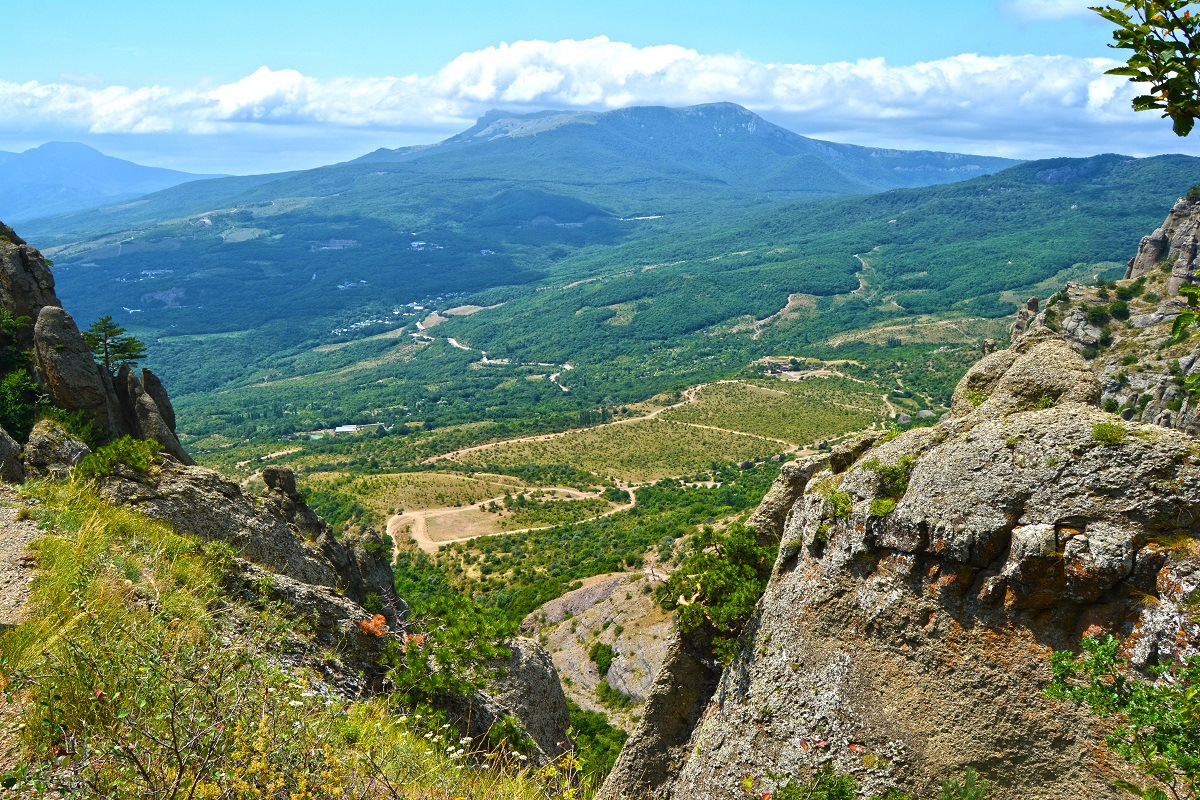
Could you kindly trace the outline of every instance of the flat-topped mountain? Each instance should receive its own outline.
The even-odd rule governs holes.
[[[772,123],[734,103],[715,103],[681,108],[639,107],[603,112],[540,112],[517,115],[495,110],[480,118],[475,126],[434,146],[375,151],[357,161],[369,163],[407,161],[472,151],[500,158],[522,151],[537,151],[540,158],[602,174],[626,162],[637,162],[649,174],[672,174],[789,196],[853,194],[958,181],[998,171],[1021,162],[1003,158],[925,151],[910,151],[863,147],[807,138]]]
[[[86,145],[66,142],[50,142],[21,153],[0,153],[0,218],[16,222],[127,200],[191,181],[212,177],[173,170],[146,166],[108,156]]]

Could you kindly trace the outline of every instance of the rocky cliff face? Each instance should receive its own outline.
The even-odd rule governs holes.
[[[34,353],[33,378],[53,404],[67,411],[82,411],[95,422],[103,440],[108,441],[126,435],[158,441],[167,453],[184,464],[193,463],[177,439],[173,410],[162,382],[148,370],[143,370],[140,377],[124,366],[114,377],[96,363],[72,316],[63,309],[55,294],[53,277],[46,259],[0,222],[0,306],[25,323],[18,328],[17,337],[22,346]]]
[[[893,438],[874,434],[832,454],[827,463],[807,462],[785,469],[758,519],[761,531],[776,525],[782,544],[770,583],[745,634],[740,655],[706,697],[703,660],[681,640],[670,653],[647,704],[645,716],[601,793],[601,797],[742,798],[745,775],[763,790],[775,789],[827,762],[859,778],[868,795],[894,787],[925,798],[970,765],[994,783],[993,800],[1119,797],[1112,785],[1126,767],[1103,746],[1095,721],[1083,712],[1042,698],[1052,650],[1074,648],[1083,635],[1111,633],[1121,638],[1132,661],[1140,666],[1200,652],[1200,629],[1186,613],[1200,595],[1200,445],[1180,432],[1127,420],[1098,407],[1105,389],[1069,340],[1035,323],[1011,347],[986,356],[962,379],[946,420]],[[655,725],[684,729],[672,737],[654,729]]]

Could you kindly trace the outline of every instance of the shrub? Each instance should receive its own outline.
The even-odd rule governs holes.
[[[901,498],[907,490],[910,477],[916,459],[913,454],[906,454],[899,459],[895,465],[885,465],[877,459],[872,459],[864,463],[863,467],[875,473],[878,479],[883,496],[897,500]]]
[[[599,642],[594,643],[589,652],[589,658],[596,664],[598,673],[601,678],[606,678],[612,663],[615,657],[615,653],[611,645],[597,641]]]
[[[989,394],[978,390],[974,390],[967,393],[966,398],[974,407],[979,407],[989,398]]]
[[[1151,669],[1157,680],[1145,680],[1128,674],[1126,662],[1118,657],[1119,642],[1110,635],[1103,639],[1083,639],[1079,656],[1067,651],[1057,652],[1050,658],[1054,679],[1044,693],[1050,698],[1087,706],[1095,714],[1114,723],[1105,739],[1108,747],[1142,772],[1152,783],[1148,786],[1139,786],[1123,781],[1116,784],[1136,796],[1156,800],[1195,797],[1200,789],[1200,657]]]
[[[972,768],[968,768],[965,773],[963,781],[952,780],[944,781],[937,800],[985,800],[987,792],[990,787],[987,781],[978,777],[977,772]]]
[[[894,511],[896,507],[896,501],[890,498],[876,498],[871,502],[869,512],[872,517],[885,517]]]
[[[718,532],[707,526],[692,539],[690,550],[679,567],[658,590],[659,603],[668,610],[677,612],[684,632],[705,628],[712,634],[714,654],[724,663],[730,663],[736,652],[736,640],[764,590],[778,547],[758,544],[756,531],[739,523],[722,532]]]
[[[1116,413],[1119,409],[1119,403],[1116,398],[1110,398],[1103,403],[1103,410],[1110,413]]]
[[[1107,447],[1119,445],[1123,441],[1127,434],[1126,430],[1123,426],[1113,423],[1098,423],[1093,426],[1093,436],[1094,440],[1098,445]]]
[[[86,456],[75,469],[75,475],[83,479],[96,479],[110,476],[117,465],[123,465],[140,474],[146,474],[152,465],[156,463],[163,447],[157,442],[152,440],[136,439],[129,436],[125,436]]]
[[[1056,404],[1056,399],[1048,395],[1043,395],[1036,402],[1034,407],[1039,410],[1043,410],[1051,408]]]
[[[1123,321],[1129,319],[1130,313],[1128,305],[1124,300],[1116,300],[1109,307],[1109,312],[1113,318]]]
[[[1088,323],[1094,326],[1101,327],[1109,321],[1110,317],[1108,310],[1102,306],[1095,306],[1091,307],[1083,306],[1081,308],[1084,312],[1085,317]]]

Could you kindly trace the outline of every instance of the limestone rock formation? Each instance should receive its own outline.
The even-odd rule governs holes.
[[[1170,266],[1170,279],[1167,291],[1169,296],[1174,296],[1184,283],[1194,283],[1200,264],[1197,260],[1200,228],[1200,201],[1181,198],[1174,205],[1163,225],[1141,241],[1137,253],[1128,263],[1125,279],[1135,279],[1150,273],[1166,261]]]
[[[1083,711],[1043,699],[1052,650],[1076,647],[1082,635],[1112,633],[1121,638],[1132,661],[1140,666],[1200,652],[1200,629],[1185,613],[1200,585],[1200,446],[1181,433],[1123,420],[1098,408],[1100,382],[1068,342],[1036,326],[1010,349],[987,356],[961,380],[950,414],[937,425],[856,445],[819,473],[782,475],[773,493],[794,496],[802,479],[806,486],[786,517],[778,561],[733,665],[725,671],[711,698],[701,700],[702,660],[673,651],[647,703],[646,714],[601,793],[601,797],[741,798],[745,774],[768,792],[827,762],[859,779],[868,795],[894,787],[921,797],[936,795],[941,782],[972,766],[993,783],[992,800],[1119,797],[1112,785],[1126,767],[1105,749],[1097,723]],[[847,492],[854,502],[849,516],[835,517],[832,492]],[[875,502],[891,495],[895,508]]]
[[[39,314],[34,330],[34,360],[37,377],[54,404],[69,411],[79,410],[88,413],[100,430],[110,432],[110,439],[130,434],[111,382],[100,366],[95,363],[92,353],[70,314],[58,306],[45,306]]]
[[[74,438],[55,420],[44,419],[35,424],[24,450],[25,467],[30,475],[63,479],[69,475],[71,469],[79,463],[90,451],[88,447]]]
[[[61,306],[54,292],[54,281],[48,265],[36,249],[29,246],[8,227],[0,223],[0,306],[17,318],[26,317],[32,322],[36,319],[44,306]],[[23,328],[17,335],[23,347],[30,348],[33,342],[31,328]]]
[[[0,481],[8,483],[22,483],[25,478],[25,473],[20,445],[0,427]]]
[[[377,534],[370,533],[359,539],[341,539],[299,498],[291,471],[268,468],[274,478],[260,498],[247,497],[241,487],[212,470],[164,459],[160,467],[145,474],[119,468],[101,485],[101,495],[110,502],[135,509],[148,516],[170,522],[177,531],[208,540],[224,541],[235,547],[243,559],[299,582],[338,591],[362,606],[373,593],[388,609],[389,622],[394,623],[405,610],[393,587],[386,546]]]
[[[140,379],[126,366],[114,377],[96,363],[73,318],[62,308],[54,292],[54,282],[48,263],[37,251],[27,245],[9,229],[0,225],[0,306],[28,323],[19,327],[17,335],[22,346],[33,351],[33,377],[54,405],[68,411],[82,411],[95,423],[101,441],[110,441],[125,435],[158,441],[169,455],[185,464],[193,463],[179,442],[175,430],[175,415],[163,383],[148,370],[144,370]]]

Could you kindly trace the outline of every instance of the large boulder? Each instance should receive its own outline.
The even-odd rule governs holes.
[[[36,373],[53,404],[68,411],[79,410],[86,412],[99,428],[115,439],[132,432],[124,417],[110,378],[102,368],[95,363],[93,355],[70,314],[58,306],[45,306],[39,313],[34,330],[34,361]]]
[[[27,317],[31,323],[37,319],[43,307],[60,305],[54,291],[54,280],[48,265],[37,250],[30,247],[8,227],[0,223],[0,306],[18,318]],[[24,348],[32,347],[32,327],[23,327],[18,332],[18,338]]]
[[[25,472],[23,464],[21,447],[7,432],[0,428],[0,481],[8,483],[22,483],[25,478]]]
[[[26,468],[29,474],[39,477],[48,477],[61,480],[69,476],[70,472],[90,451],[86,445],[72,437],[60,423],[50,419],[43,419],[36,423],[25,446],[24,455]]]
[[[147,369],[142,374],[149,374],[157,385],[157,393],[161,394],[171,413],[171,423],[166,421],[154,396],[146,390],[142,382],[129,366],[121,365],[113,383],[118,401],[129,429],[136,438],[157,441],[165,451],[180,462],[189,465],[194,463],[178,441],[173,430],[173,412],[162,385]]]
[[[993,783],[992,800],[1119,797],[1113,781],[1132,776],[1103,743],[1102,726],[1084,710],[1044,699],[1052,651],[1077,647],[1082,635],[1116,634],[1136,668],[1200,653],[1200,627],[1187,614],[1200,596],[1200,452],[1193,441],[1177,432],[1126,422],[1097,408],[1098,382],[1074,351],[1035,327],[1029,337],[985,358],[961,381],[951,415],[937,425],[882,440],[812,477],[786,517],[779,557],[737,657],[684,736],[665,737],[652,703],[601,793],[603,797],[741,798],[747,774],[757,790],[772,791],[826,763],[859,779],[867,796],[895,788],[920,796],[935,796],[942,782],[972,766]],[[658,677],[667,697],[703,680],[685,660]],[[843,517],[829,497],[835,492],[848,494],[852,510]],[[794,493],[794,479],[781,475],[779,493]],[[678,718],[685,701],[664,704]]]
[[[156,468],[144,474],[118,468],[101,486],[101,495],[112,503],[133,508],[149,516],[169,522],[180,532],[232,544],[244,559],[271,571],[303,583],[338,591],[359,605],[381,603],[391,625],[408,612],[395,592],[386,544],[376,533],[340,537],[298,496],[291,471],[269,469],[273,484],[258,498],[249,497],[238,484],[209,469],[166,459]]]

